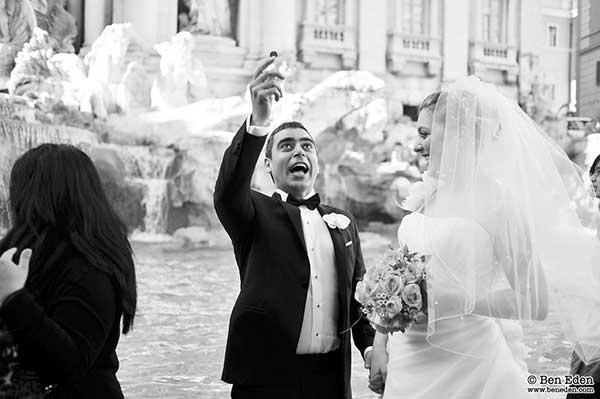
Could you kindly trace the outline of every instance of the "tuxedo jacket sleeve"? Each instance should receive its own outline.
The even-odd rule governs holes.
[[[214,201],[214,207],[223,226],[234,243],[239,243],[244,236],[250,231],[255,215],[255,208],[251,196],[251,180],[259,156],[267,137],[254,136],[246,132],[246,123],[244,123],[237,132],[231,144],[225,151],[215,188]]]
[[[357,283],[362,279],[366,271],[361,248],[357,225],[352,217],[352,222],[355,228],[355,252],[356,250],[354,273],[352,280],[352,286],[350,306],[351,317],[354,317],[356,321],[352,322],[352,334],[355,345],[359,350],[362,356],[364,357],[364,352],[367,347],[372,346],[375,334],[375,331],[361,310],[361,306],[355,297]]]

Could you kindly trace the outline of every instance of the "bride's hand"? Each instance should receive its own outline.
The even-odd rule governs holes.
[[[378,394],[382,394],[384,390],[387,373],[388,354],[386,348],[388,336],[385,334],[376,333],[376,335],[373,344],[373,349],[371,354],[369,382],[369,389]]]
[[[3,253],[0,259],[0,304],[2,304],[7,297],[14,292],[24,287],[28,274],[30,257],[32,253],[30,249],[23,250],[20,256],[18,265],[13,262],[12,258],[18,249],[12,248]]]

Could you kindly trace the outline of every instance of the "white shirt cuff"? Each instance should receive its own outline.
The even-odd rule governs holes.
[[[255,126],[250,125],[250,122],[251,116],[248,116],[246,120],[246,131],[250,134],[254,136],[261,137],[268,135],[269,131],[269,127]]]
[[[366,355],[373,350],[373,346],[370,346],[368,347],[364,350],[363,357],[366,358]]]

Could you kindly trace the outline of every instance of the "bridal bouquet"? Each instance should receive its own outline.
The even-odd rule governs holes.
[[[401,249],[392,249],[386,253],[381,261],[377,264],[368,268],[363,280],[357,284],[356,293],[356,300],[362,304],[362,311],[377,331],[385,334],[399,331],[403,332],[411,325],[423,317],[427,309],[425,257],[412,252],[405,246]]]

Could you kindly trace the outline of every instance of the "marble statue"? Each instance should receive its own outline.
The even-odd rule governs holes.
[[[181,13],[179,17],[180,21],[180,31],[188,31],[194,33],[198,33],[216,36],[232,36],[232,28],[230,6],[229,0],[183,0],[183,3],[189,11],[188,13]]]
[[[36,17],[34,9],[28,0],[0,0],[0,86],[4,87],[15,64],[15,58],[17,54],[30,39],[36,24]]]
[[[115,106],[107,86],[102,82],[91,79],[87,76],[86,67],[81,59],[75,53],[62,53],[57,51],[60,46],[57,40],[49,35],[46,31],[35,27],[31,40],[23,48],[15,60],[16,65],[12,71],[7,85],[10,94],[29,98],[37,107],[42,108],[58,103],[92,114],[100,118],[105,118],[109,112],[114,112]]]
[[[157,109],[171,109],[187,105],[198,98],[192,98],[191,91],[192,86],[196,93],[207,92],[207,81],[202,63],[198,58],[193,56],[194,42],[192,34],[188,32],[180,32],[168,42],[162,42],[154,47],[161,56],[160,65],[160,75],[153,85],[151,94],[152,108]]]

